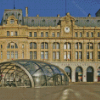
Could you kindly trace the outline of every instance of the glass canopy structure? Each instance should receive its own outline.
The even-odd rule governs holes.
[[[58,67],[49,63],[44,62],[40,61],[31,60],[23,59],[19,60],[16,60],[0,63],[0,78],[1,86],[5,86],[18,87],[32,87],[49,86],[66,85],[68,85],[69,81],[68,77],[65,71]]]

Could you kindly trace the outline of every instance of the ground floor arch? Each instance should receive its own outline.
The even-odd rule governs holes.
[[[70,66],[66,66],[65,68],[65,72],[66,72],[70,79],[71,82],[72,78],[72,71]]]
[[[78,66],[76,69],[75,74],[75,81],[78,82],[82,82],[83,78],[83,71],[82,67]]]
[[[87,82],[93,82],[94,76],[94,70],[92,66],[89,66],[87,69]]]
[[[97,70],[97,81],[100,82],[100,66]]]

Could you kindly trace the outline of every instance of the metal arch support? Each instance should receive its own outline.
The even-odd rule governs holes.
[[[33,79],[30,73],[21,65],[17,63],[11,62],[11,64],[15,64],[15,66],[17,66],[21,68],[28,76],[31,82],[31,87],[34,88],[34,84]],[[7,63],[9,62],[4,62],[4,64]],[[1,62],[1,64],[2,64],[2,63]]]

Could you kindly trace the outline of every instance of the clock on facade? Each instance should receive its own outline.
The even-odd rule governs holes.
[[[70,28],[69,27],[65,27],[64,29],[66,33],[70,32]]]

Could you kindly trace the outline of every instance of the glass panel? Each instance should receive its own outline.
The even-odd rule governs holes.
[[[37,59],[37,51],[34,51],[34,59]]]
[[[56,52],[53,52],[53,59],[56,59]]]
[[[14,51],[11,51],[11,59],[15,58],[14,57]]]
[[[18,59],[18,51],[15,51],[15,59]]]
[[[34,37],[37,37],[37,32],[34,32]]]
[[[46,51],[45,54],[45,59],[48,59],[48,51]]]
[[[7,59],[10,59],[10,51],[7,51]]]
[[[11,36],[13,36],[13,32],[11,32]]]
[[[48,32],[46,32],[45,35],[45,37],[48,37]]]
[[[44,59],[44,52],[45,51],[41,52],[41,59]]]

